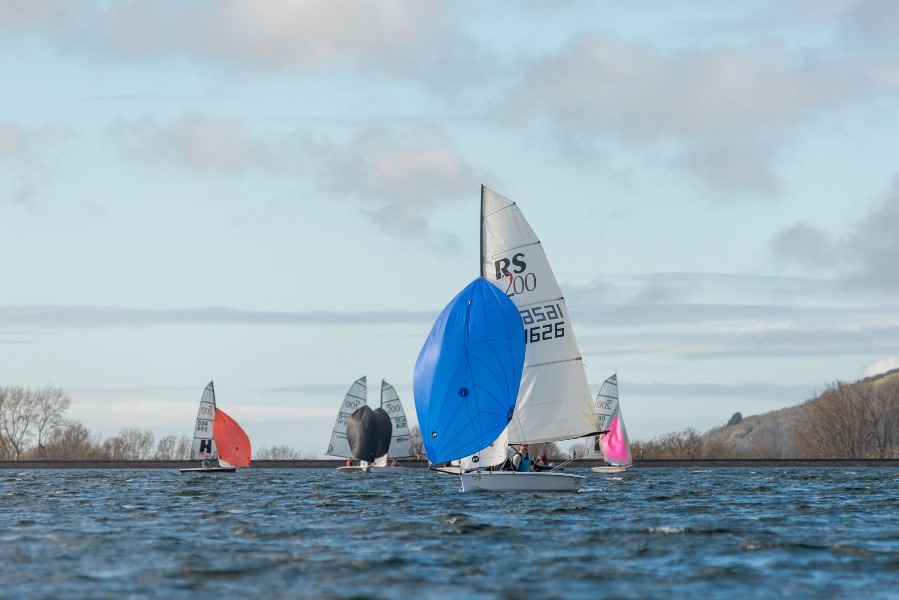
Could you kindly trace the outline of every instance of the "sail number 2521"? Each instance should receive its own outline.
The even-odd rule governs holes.
[[[518,309],[525,327],[525,343],[533,343],[563,337],[565,333],[565,327],[564,316],[560,305],[555,303],[535,307]]]

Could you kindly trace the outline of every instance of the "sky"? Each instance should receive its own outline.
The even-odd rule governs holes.
[[[725,423],[736,411],[748,416],[802,403],[835,381],[851,381],[899,366],[899,4],[890,0],[563,2],[272,0],[119,1],[11,0],[0,7],[0,385],[62,387],[73,400],[68,416],[106,438],[125,428],[151,429],[155,435],[190,435],[204,385],[214,379],[218,405],[243,425],[256,449],[285,444],[309,457],[323,457],[339,405],[354,379],[368,376],[370,404],[377,405],[381,378],[395,385],[412,423],[416,422],[411,386],[415,360],[436,315],[479,271],[479,197],[482,184],[515,201],[539,236],[563,291],[592,389],[617,371],[622,411],[631,438],[646,439],[691,427],[701,432]]]

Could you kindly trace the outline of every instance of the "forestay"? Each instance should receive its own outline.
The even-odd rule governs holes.
[[[589,387],[566,304],[539,240],[514,202],[482,186],[481,241],[481,274],[510,298],[517,308],[523,324],[526,347],[525,363],[514,416],[510,425],[509,438],[512,443],[534,443],[577,438],[597,433],[598,429]]]

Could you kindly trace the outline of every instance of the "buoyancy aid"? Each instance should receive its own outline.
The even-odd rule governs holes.
[[[524,455],[517,451],[513,454],[513,460],[512,464],[514,469],[514,456],[516,455],[520,457],[520,462],[516,470],[520,472],[530,472],[532,460],[528,453]]]

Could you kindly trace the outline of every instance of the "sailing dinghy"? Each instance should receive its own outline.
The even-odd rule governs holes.
[[[605,431],[595,438],[596,442],[592,448],[588,448],[588,458],[599,454],[606,461],[606,465],[591,468],[595,472],[622,472],[632,465],[632,459],[626,430],[621,412],[618,391],[617,374],[614,374],[603,383],[595,402],[597,416],[601,430]]]
[[[364,473],[369,471],[370,467],[369,462],[360,460],[356,465],[351,464],[354,457],[350,448],[350,443],[348,437],[348,427],[351,416],[366,405],[367,387],[367,378],[363,376],[352,384],[340,406],[326,454],[338,457],[347,458],[347,465],[336,468],[338,473]]]
[[[526,349],[519,389],[507,430],[508,443],[514,445],[561,441],[595,435],[600,431],[582,362],[565,301],[539,240],[515,203],[482,185],[481,192],[481,236],[480,269],[482,280],[488,281],[514,304],[523,328],[522,336]],[[558,472],[558,468],[545,471],[518,472],[491,470],[482,467],[461,474],[463,491],[576,491],[583,485],[584,476]],[[479,453],[496,438],[474,450]]]
[[[338,467],[338,472],[347,473],[375,472],[384,473],[404,470],[403,466],[388,465],[388,458],[406,458],[414,456],[409,428],[402,404],[393,386],[382,379],[381,394],[381,408],[372,411],[367,405],[367,377],[362,377],[354,382],[341,405],[333,431],[327,454],[347,458],[349,463],[357,459],[358,464]]]
[[[203,390],[195,426],[190,460],[202,460],[201,467],[180,469],[180,473],[233,473],[239,467],[249,467],[251,462],[251,446],[248,436],[236,421],[216,406],[213,381]],[[219,466],[212,466],[212,461],[217,461]]]

